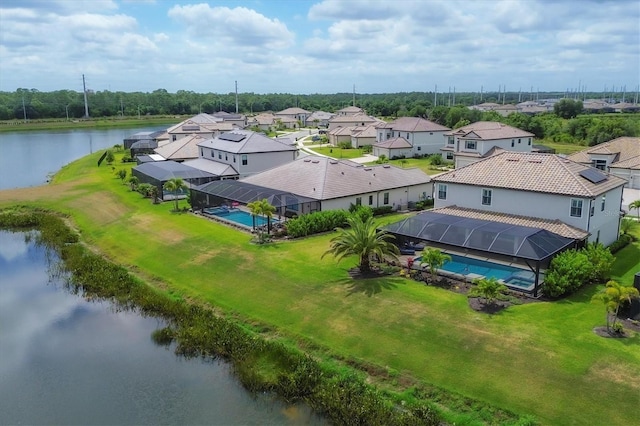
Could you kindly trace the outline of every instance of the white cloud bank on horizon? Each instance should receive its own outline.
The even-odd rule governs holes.
[[[131,0],[118,1],[30,0],[5,0],[0,6],[0,91],[12,91],[22,87],[44,91],[82,88],[82,73],[86,76],[89,89],[148,93],[156,89],[225,93],[233,91],[236,79],[241,92],[333,93],[350,91],[354,83],[359,93],[430,91],[437,85],[440,92],[455,86],[457,91],[496,90],[499,84],[511,91],[537,89],[542,91],[576,89],[579,83],[589,91],[601,91],[607,86],[635,91],[640,81],[640,2],[633,0],[566,0],[489,1],[403,0],[394,2],[342,1],[337,0],[284,2],[232,1],[203,2]]]

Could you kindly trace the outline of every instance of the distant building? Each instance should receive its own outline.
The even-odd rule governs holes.
[[[407,157],[421,156],[439,153],[443,145],[444,135],[451,131],[451,129],[428,120],[417,117],[401,117],[391,122],[378,126],[377,137],[377,142],[374,146],[374,156],[376,149],[380,152],[386,150],[398,148],[402,145],[410,150],[403,155]],[[386,143],[390,140],[395,140],[390,144]],[[397,156],[398,152],[388,158]],[[404,140],[408,146],[400,140]]]
[[[604,143],[599,144],[568,156],[570,160],[586,165],[589,165],[603,171],[619,177],[623,179],[627,182],[625,186],[632,189],[640,189],[640,137],[620,137]]]

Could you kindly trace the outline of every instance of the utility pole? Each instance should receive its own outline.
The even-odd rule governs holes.
[[[122,98],[121,98],[120,102],[121,106],[120,104],[121,108],[121,116],[123,119],[124,115],[123,100]]]
[[[235,111],[237,115],[239,110],[238,103],[238,90],[237,79],[235,82]]]
[[[453,92],[453,100],[452,102],[455,107],[455,98],[456,90],[454,85]]]
[[[481,85],[480,96],[480,103],[484,102],[483,101],[483,85]]]
[[[434,95],[434,107],[437,106],[437,84],[435,84]]]
[[[84,118],[89,118],[89,114],[88,103],[86,86],[85,77],[83,73],[82,77],[83,81],[84,102],[85,110],[85,114]]]
[[[355,84],[353,84],[353,93],[352,106],[355,107]]]
[[[22,97],[23,114],[24,118],[24,122],[26,123],[27,121],[27,117],[25,104],[24,95]]]

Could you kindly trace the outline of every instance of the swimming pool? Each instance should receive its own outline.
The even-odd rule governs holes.
[[[489,278],[494,278],[498,280],[502,280],[507,286],[516,288],[522,290],[528,290],[532,289],[535,282],[535,274],[531,271],[489,261],[471,258],[449,253],[451,257],[451,261],[445,262],[441,269],[448,272],[466,276],[470,275],[475,278],[479,276]],[[419,257],[414,260],[419,263],[422,257]]]
[[[207,208],[203,209],[203,212],[210,215],[214,215],[223,219],[251,228],[253,225],[253,218],[251,214],[245,211],[233,208],[223,208],[220,207],[216,208]],[[267,219],[262,216],[255,216],[255,226],[267,225]],[[272,218],[271,223],[279,222],[278,220]]]

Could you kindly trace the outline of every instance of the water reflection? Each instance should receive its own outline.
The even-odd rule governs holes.
[[[62,283],[47,271],[47,254],[43,249],[25,240],[25,234],[0,231],[0,369],[0,424],[308,424],[324,424],[321,420],[302,407],[287,407],[267,396],[253,396],[246,392],[233,377],[227,364],[181,359],[170,350],[153,345],[150,336],[152,331],[163,325],[158,319],[141,317],[131,312],[116,312],[108,303],[90,302],[64,291]]]

